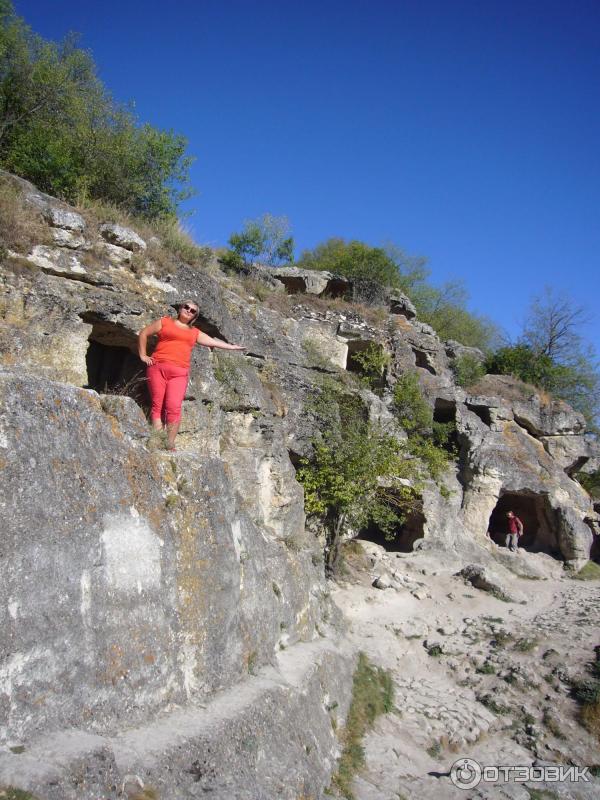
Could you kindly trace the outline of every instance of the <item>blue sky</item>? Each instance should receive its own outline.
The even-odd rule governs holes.
[[[461,277],[469,288],[472,310],[489,315],[515,336],[530,298],[547,283],[587,306],[594,317],[583,332],[600,350],[600,316],[595,313],[600,286],[600,2],[596,0],[408,0],[359,2],[355,0],[177,0],[169,4],[155,0],[105,0],[100,4],[69,0],[15,0],[16,9],[38,33],[57,40],[73,29],[82,34],[82,45],[92,50],[104,81],[119,100],[134,100],[140,119],[186,134],[195,162],[191,177],[200,194],[186,205],[194,212],[188,224],[198,242],[220,245],[246,220],[267,212],[288,215],[300,250],[331,236],[355,238],[377,245],[392,241],[412,254],[427,255],[434,282]]]

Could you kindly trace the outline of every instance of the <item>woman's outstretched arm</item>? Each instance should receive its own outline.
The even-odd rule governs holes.
[[[206,347],[237,351],[245,350],[246,348],[242,346],[228,343],[221,340],[209,336],[199,330],[197,343]]]

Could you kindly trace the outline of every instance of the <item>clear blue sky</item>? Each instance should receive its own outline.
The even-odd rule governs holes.
[[[514,336],[531,295],[548,283],[566,292],[596,315],[583,333],[600,349],[600,314],[595,314],[600,286],[600,0],[315,0],[126,0],[83,3],[79,0],[15,0],[16,9],[38,33],[57,40],[71,29],[82,33],[82,45],[92,50],[104,81],[119,100],[134,100],[140,119],[186,134],[196,160],[191,177],[200,194],[187,205],[195,212],[189,224],[197,241],[221,246],[244,220],[268,212],[288,215],[299,248],[311,247],[331,235],[358,238],[375,245],[393,241],[411,253],[427,255],[434,282],[463,277],[471,295],[471,308],[494,318]]]

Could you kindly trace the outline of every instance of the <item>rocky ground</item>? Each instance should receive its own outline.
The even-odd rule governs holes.
[[[348,557],[348,573],[333,597],[351,622],[350,636],[356,646],[393,673],[397,711],[379,720],[365,742],[367,768],[355,782],[356,800],[419,800],[453,798],[573,799],[600,797],[600,781],[592,777],[591,782],[483,782],[468,790],[456,788],[450,780],[451,765],[460,758],[474,759],[482,765],[507,766],[549,764],[591,766],[600,763],[599,742],[578,721],[579,707],[571,695],[572,681],[586,677],[586,664],[593,660],[600,627],[600,595],[597,581],[583,582],[565,576],[557,562],[545,555],[523,552],[513,556],[490,544],[490,562],[496,574],[495,594],[480,590],[456,575],[462,565],[450,555],[441,560],[439,554],[387,552],[374,543],[364,542],[365,555],[356,552]],[[515,602],[498,599],[501,593]],[[510,573],[504,569],[509,557]]]

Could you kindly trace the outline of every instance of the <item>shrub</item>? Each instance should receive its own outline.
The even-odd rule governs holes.
[[[7,786],[9,787],[0,787],[0,800],[37,800],[34,796],[28,792],[18,788]]]
[[[397,420],[400,426],[409,436],[427,434],[433,427],[433,411],[423,396],[420,386],[418,377],[416,372],[408,372],[403,374],[394,386],[393,397],[393,409]]]
[[[501,348],[486,360],[486,372],[493,374],[508,374],[542,389],[554,396],[567,402],[584,415],[591,429],[595,429],[596,423],[598,388],[600,384],[600,378],[594,356],[588,356],[580,352],[568,363],[562,363],[547,353],[537,350],[525,343],[518,344]]]
[[[354,776],[364,765],[364,752],[362,740],[367,732],[371,730],[377,717],[393,710],[394,692],[393,682],[390,673],[370,663],[368,657],[361,651],[353,679],[353,690],[351,703],[345,725],[340,737],[343,745],[343,749],[337,770],[332,779],[333,784],[347,800],[353,800],[352,783]]]
[[[452,369],[457,385],[464,387],[470,387],[474,385],[485,375],[486,371],[485,367],[481,360],[472,354],[468,353],[458,357],[452,364]]]
[[[219,260],[225,272],[228,272],[236,274],[242,271],[245,266],[244,260],[240,254],[232,250],[226,250],[219,255]]]
[[[572,686],[572,694],[580,706],[580,720],[584,727],[592,733],[600,740],[600,646],[595,648],[595,660],[586,666],[591,677],[574,682]]]
[[[600,580],[600,565],[589,560],[573,577],[573,579],[582,580]]]
[[[365,350],[352,354],[352,362],[358,366],[360,371],[361,381],[366,387],[373,389],[381,383],[384,372],[390,360],[390,356],[381,345],[370,343]]]
[[[298,262],[298,266],[304,269],[323,270],[339,274],[352,279],[362,279],[379,283],[385,286],[400,288],[401,283],[397,265],[391,257],[382,248],[372,247],[362,242],[354,240],[348,242],[341,238],[331,238],[311,250],[304,250]]]
[[[584,489],[595,499],[600,499],[600,469],[590,473],[579,472],[574,476]]]
[[[407,446],[410,454],[421,461],[430,477],[438,481],[448,466],[449,452],[453,452],[452,440],[455,427],[455,423],[435,423],[433,419],[433,411],[423,396],[416,371],[403,374],[394,387],[392,407],[399,425],[407,434],[408,438]]]

